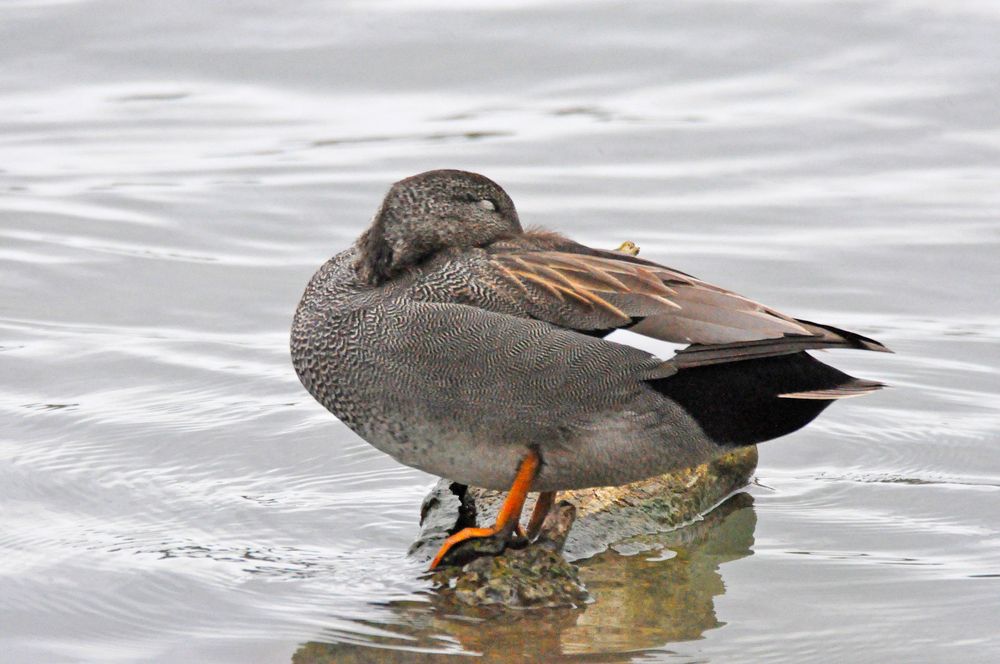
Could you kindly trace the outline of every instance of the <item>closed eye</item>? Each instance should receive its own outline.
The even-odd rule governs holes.
[[[497,208],[496,204],[490,199],[481,199],[476,202],[477,207],[487,211],[495,211]]]

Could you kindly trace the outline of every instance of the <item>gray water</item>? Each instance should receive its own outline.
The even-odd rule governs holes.
[[[489,661],[780,662],[988,662],[1000,659],[1000,266],[1000,6],[993,2],[653,2],[620,4],[554,0],[458,3],[429,0],[362,2],[163,2],[6,0],[0,9],[0,656],[3,662],[269,662],[430,661],[479,652]],[[315,267],[359,235],[391,181],[438,166],[479,170],[506,186],[526,223],[546,225],[603,248],[634,240],[644,255],[803,317],[846,327],[885,341],[897,355],[837,352],[823,358],[854,375],[891,382],[893,389],[836,405],[805,430],[762,446],[756,483],[691,529],[664,535],[655,554],[609,551],[583,564],[595,602],[577,611],[472,622],[447,615],[406,551],[417,531],[419,501],[435,478],[401,466],[364,444],[307,396],[289,365],[286,330],[301,291]]]

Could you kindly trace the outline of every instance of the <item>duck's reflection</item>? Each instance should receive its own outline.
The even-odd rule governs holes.
[[[721,626],[714,611],[714,597],[726,592],[719,567],[724,563],[751,555],[756,519],[750,494],[742,493],[734,496],[707,516],[705,520],[680,530],[644,540],[675,552],[676,556],[668,560],[658,560],[646,553],[625,557],[608,551],[584,563],[581,575],[589,591],[597,599],[580,617],[574,626],[562,632],[562,652],[610,652],[662,646],[666,642],[698,639],[706,630]]]
[[[732,497],[699,522],[682,529],[628,543],[646,552],[628,556],[609,551],[583,563],[580,574],[595,601],[579,610],[505,612],[488,616],[470,613],[436,595],[429,603],[403,602],[390,605],[395,615],[394,625],[370,625],[379,631],[390,630],[399,637],[373,637],[366,645],[312,642],[304,644],[292,658],[294,664],[377,662],[444,662],[456,653],[480,653],[482,662],[552,662],[587,661],[589,655],[600,655],[600,661],[628,661],[643,649],[662,647],[665,643],[699,638],[705,631],[721,625],[715,614],[714,597],[725,592],[719,565],[751,555],[756,520],[751,495],[742,492]],[[658,551],[670,549],[677,555],[665,561]]]

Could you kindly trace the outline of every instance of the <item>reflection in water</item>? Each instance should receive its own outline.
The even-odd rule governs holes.
[[[595,601],[579,610],[480,612],[453,603],[445,595],[433,594],[429,603],[400,602],[389,605],[395,615],[394,635],[377,636],[365,644],[307,642],[292,656],[293,664],[373,662],[439,662],[459,653],[481,653],[483,662],[548,662],[587,661],[587,656],[600,654],[600,661],[629,661],[639,650],[660,647],[666,643],[699,638],[705,631],[722,625],[715,615],[714,598],[726,591],[719,570],[722,563],[750,556],[756,519],[751,495],[742,492],[726,501],[698,523],[672,532],[629,540],[628,549],[639,553],[627,556],[610,550],[584,562],[580,574]],[[640,553],[670,548],[677,555],[665,560],[660,556]],[[372,628],[386,629],[383,621]]]

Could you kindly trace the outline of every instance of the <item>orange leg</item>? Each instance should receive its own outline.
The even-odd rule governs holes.
[[[457,544],[468,539],[480,537],[487,537],[500,533],[508,535],[517,527],[527,494],[537,474],[540,463],[540,457],[534,451],[530,451],[520,464],[514,482],[503,503],[494,526],[490,528],[466,528],[450,536],[444,542],[431,563],[430,569],[434,570],[449,551]]]
[[[527,539],[532,540],[537,536],[546,517],[554,502],[556,491],[540,492],[529,521],[526,534]]]

